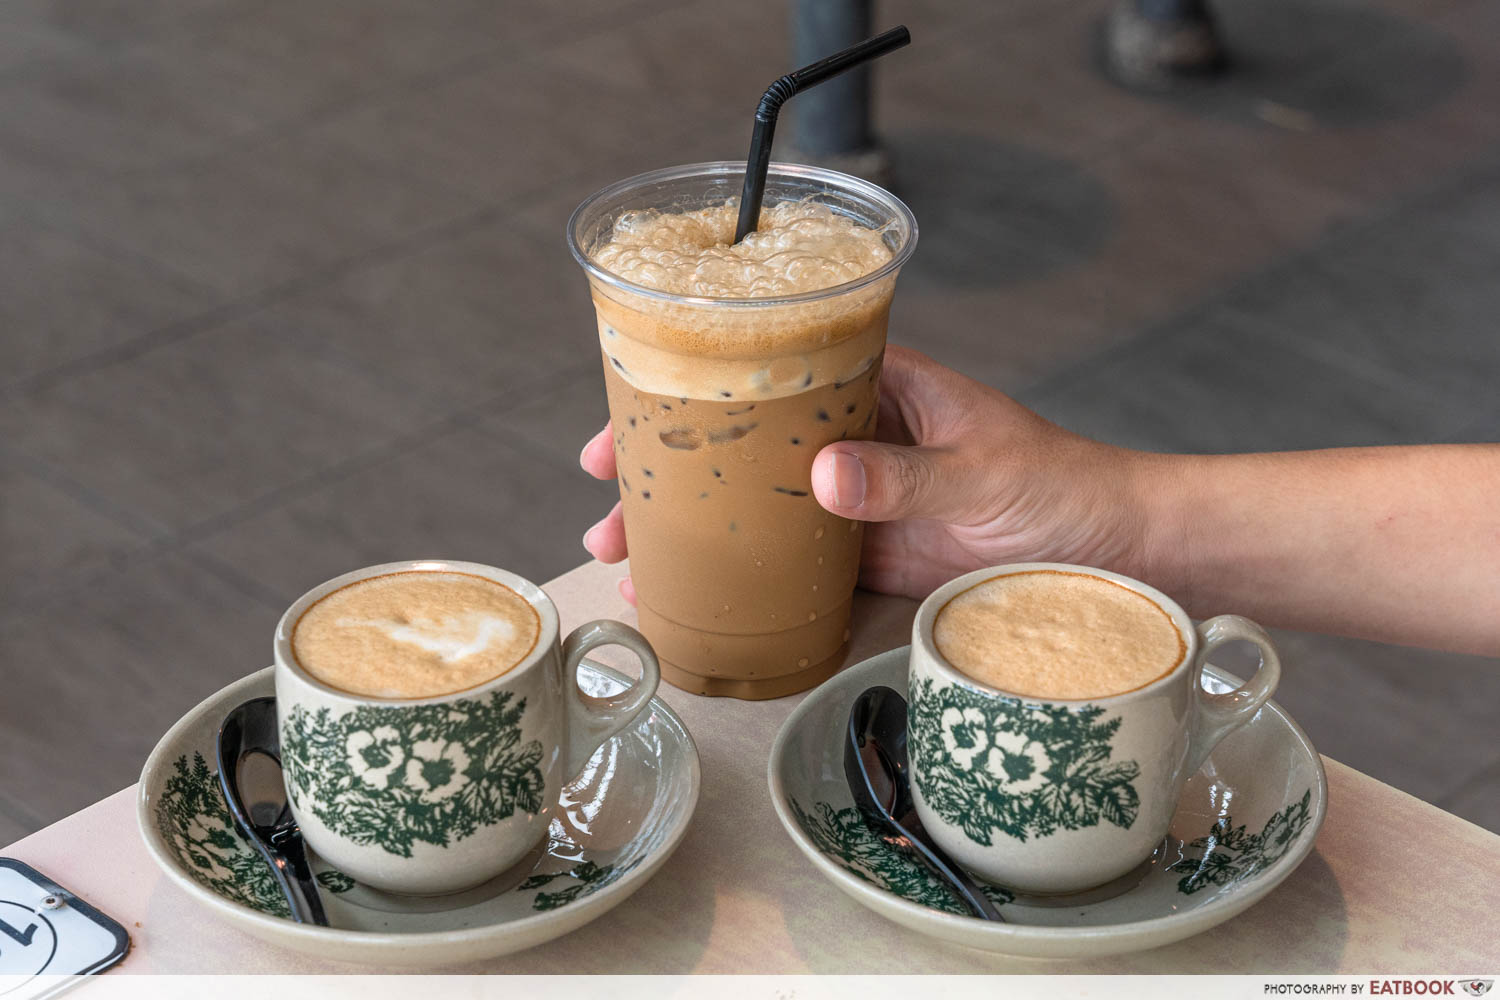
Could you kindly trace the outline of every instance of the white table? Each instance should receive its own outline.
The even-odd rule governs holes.
[[[647,885],[610,913],[576,933],[529,951],[452,971],[527,973],[883,973],[1065,972],[1070,973],[1470,973],[1500,965],[1500,837],[1326,758],[1330,808],[1314,852],[1286,882],[1245,914],[1200,936],[1154,951],[1083,962],[1035,962],[995,956],[913,935],[860,906],[819,875],[790,842],[771,809],[765,769],[772,738],[801,696],[760,703],[695,697],[663,684],[661,694],[693,731],[702,757],[704,785],[696,817],[677,853]],[[268,945],[212,918],[160,874],[138,839],[133,785],[1,851],[38,868],[127,926],[134,948],[116,973],[289,973],[381,971],[325,962]],[[594,617],[635,620],[615,589],[623,569],[591,562],[544,586],[559,607],[564,631]],[[915,604],[903,599],[860,594],[850,663],[906,642]]]

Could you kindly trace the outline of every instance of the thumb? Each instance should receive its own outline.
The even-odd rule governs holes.
[[[932,448],[869,442],[844,441],[824,447],[815,458],[812,473],[813,491],[818,502],[830,512],[846,518],[865,521],[885,521],[914,518],[954,522],[974,508],[979,498],[967,495],[977,486],[950,461],[946,452]]]

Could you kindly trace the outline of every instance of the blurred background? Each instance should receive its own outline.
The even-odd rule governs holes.
[[[562,235],[570,209],[602,184],[666,164],[744,156],[753,106],[769,80],[795,66],[786,3],[715,0],[9,0],[0,7],[0,846],[130,784],[160,733],[203,696],[269,662],[273,625],[307,587],[353,567],[402,557],[449,556],[499,564],[543,582],[586,559],[578,539],[614,496],[577,470],[576,452],[606,417],[591,305]],[[1222,0],[1212,5],[1235,64],[1222,80],[1162,94],[1117,85],[1101,69],[1102,0],[881,0],[874,26],[908,23],[916,40],[874,73],[873,119],[896,190],[919,215],[922,239],[897,293],[891,336],[1009,393],[1076,431],[1133,447],[1208,452],[1500,438],[1500,3],[1495,0]],[[1500,661],[1283,631],[1284,680],[1279,696],[1325,754],[1500,832]]]

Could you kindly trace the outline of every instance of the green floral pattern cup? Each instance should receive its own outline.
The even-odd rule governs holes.
[[[1147,858],[1166,835],[1184,784],[1221,739],[1250,720],[1273,693],[1281,676],[1278,655],[1261,627],[1236,615],[1219,616],[1195,627],[1180,607],[1154,588],[1111,572],[1072,565],[1034,563],[988,568],[957,578],[935,591],[919,608],[914,624],[909,675],[909,738],[915,807],[929,835],[961,866],[996,885],[1033,894],[1066,893],[1096,887],[1126,874]],[[1092,575],[1127,587],[1150,599],[1168,614],[1182,637],[1187,652],[1172,671],[1142,688],[1113,696],[1080,701],[1018,697],[988,686],[958,671],[937,652],[932,628],[940,610],[956,595],[994,576],[1037,570],[1058,570]],[[1232,693],[1210,694],[1199,683],[1205,660],[1215,648],[1239,639],[1259,647],[1262,663],[1254,678]]]
[[[545,839],[562,787],[586,764],[595,750],[643,711],[659,686],[659,668],[650,644],[633,629],[614,621],[597,621],[579,627],[560,643],[557,610],[541,588],[509,572],[469,562],[419,561],[370,567],[330,580],[298,599],[280,620],[275,636],[275,679],[283,770],[293,813],[309,845],[333,867],[374,888],[405,894],[443,894],[477,886],[517,864]],[[292,656],[291,633],[304,610],[328,593],[372,576],[409,571],[461,572],[493,580],[524,596],[540,616],[540,635],[532,653],[507,672],[479,686],[451,694],[417,699],[383,699],[353,694],[324,685],[305,672]],[[590,648],[615,643],[634,652],[642,664],[641,680],[619,694],[605,699],[584,694],[577,685],[578,665]]]

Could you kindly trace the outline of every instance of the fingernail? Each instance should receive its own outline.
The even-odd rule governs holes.
[[[593,549],[592,542],[592,537],[598,529],[597,524],[586,531],[582,539],[582,543],[586,550],[592,553]]]
[[[866,475],[863,465],[855,455],[844,452],[835,452],[832,461],[832,477],[833,497],[835,505],[843,509],[857,508],[865,501],[866,487]]]

